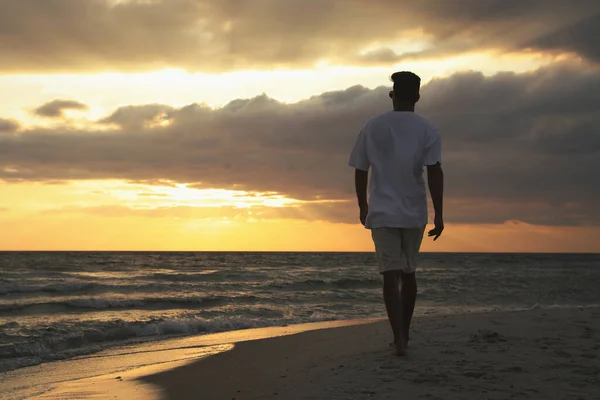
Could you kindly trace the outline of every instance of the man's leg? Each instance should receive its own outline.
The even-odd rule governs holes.
[[[402,303],[399,285],[400,281],[400,271],[395,270],[383,272],[383,296],[389,321],[393,332],[395,351],[397,355],[403,355],[405,351],[405,345],[406,341],[404,333],[403,320],[404,315],[403,314]]]
[[[407,273],[401,272],[401,276],[402,286],[400,294],[402,307],[402,316],[403,336],[407,344],[409,340],[409,331],[416,302],[417,290],[416,275],[414,272],[409,274]]]
[[[421,228],[407,228],[401,229],[401,237],[402,255],[406,262],[406,267],[401,273],[401,281],[402,283],[401,296],[403,319],[403,334],[408,344],[409,338],[409,331],[415,306],[417,293],[416,271],[418,264],[418,258],[425,228],[425,225]]]
[[[401,244],[402,236],[401,230],[396,228],[373,228],[372,235],[374,241],[379,267],[379,271],[383,277],[383,295],[389,321],[393,332],[394,340],[394,348],[397,355],[404,355],[406,342],[404,335],[402,305],[400,290],[401,269],[404,264],[402,256],[402,248]]]

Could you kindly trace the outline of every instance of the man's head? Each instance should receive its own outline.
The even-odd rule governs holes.
[[[420,77],[413,73],[408,71],[403,71],[392,74],[391,79],[393,82],[393,91],[390,91],[389,95],[394,104],[394,108],[400,105],[407,106],[413,105],[419,101],[420,97],[419,90],[420,92],[420,84],[421,80]]]

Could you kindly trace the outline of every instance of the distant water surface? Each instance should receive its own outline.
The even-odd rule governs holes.
[[[109,346],[174,336],[317,321],[385,316],[375,258],[372,253],[168,253],[146,252],[0,252],[0,372],[99,351]],[[600,254],[509,254],[423,253],[418,274],[419,293],[417,314],[524,309],[534,307],[566,307],[600,305]]]

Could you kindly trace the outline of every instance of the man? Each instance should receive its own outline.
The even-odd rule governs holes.
[[[387,112],[368,121],[360,133],[350,157],[349,165],[355,168],[355,181],[361,223],[372,232],[380,272],[383,276],[383,294],[387,313],[394,337],[393,347],[396,355],[401,356],[405,354],[409,338],[409,330],[416,301],[417,287],[415,275],[420,247],[427,222],[427,196],[422,166],[427,166],[428,184],[435,212],[435,227],[427,234],[436,241],[444,231],[443,214],[443,172],[441,166],[441,137],[435,126],[415,113],[415,105],[420,98],[420,79],[415,73],[403,71],[392,74],[393,88],[389,95],[393,103],[393,111]],[[369,205],[367,198],[368,173],[370,169],[371,173],[369,188]]]

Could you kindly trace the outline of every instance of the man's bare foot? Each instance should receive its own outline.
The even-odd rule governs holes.
[[[405,340],[404,345],[405,349],[409,348],[408,347],[409,341],[407,340]],[[392,342],[389,344],[390,348],[394,349],[395,347],[395,343]]]
[[[395,355],[399,357],[405,356],[406,354],[406,348],[404,344],[404,341],[402,341],[397,344],[394,344],[393,350]]]
[[[400,336],[393,341],[395,342],[391,344],[391,347],[395,355],[400,357],[406,355],[406,351],[408,342],[404,337]]]

